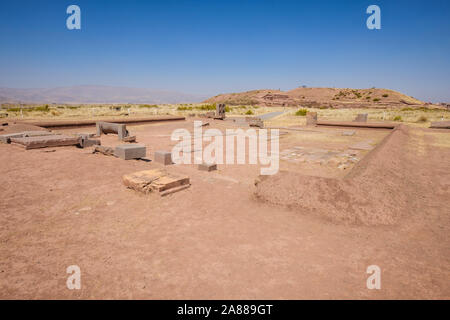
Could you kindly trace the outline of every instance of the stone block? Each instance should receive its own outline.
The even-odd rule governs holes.
[[[368,116],[368,114],[366,113],[364,114],[358,114],[355,119],[354,122],[367,122]]]
[[[15,133],[10,134],[0,135],[0,141],[4,143],[9,143],[12,141],[9,139],[13,138],[32,137],[55,135],[54,133],[47,131],[43,130],[41,131],[27,131]]]
[[[217,170],[217,164],[213,164],[203,163],[198,165],[198,169],[202,171],[209,171],[207,172]]]
[[[164,195],[170,190],[184,189],[182,187],[188,187],[190,182],[189,177],[172,173],[169,173],[164,170],[154,169],[150,170],[141,171],[126,175],[123,176],[123,182],[125,186],[134,190],[147,194],[153,192],[157,192],[161,195]]]
[[[216,107],[216,113],[214,119],[218,119],[221,120],[225,119],[225,104],[217,104]]]
[[[121,124],[105,122],[97,122],[96,125],[97,132],[97,136],[101,136],[101,134],[105,134],[112,133],[117,134],[120,140],[122,140],[126,137],[127,137],[129,133],[126,129],[126,125],[125,124]]]
[[[63,135],[50,135],[48,136],[22,137],[16,138],[10,138],[12,144],[18,145],[27,149],[32,149],[50,147],[65,146],[78,145],[82,139],[79,137]]]
[[[317,112],[307,112],[306,117],[306,124],[309,125],[317,125]]]
[[[23,137],[34,137],[45,136],[54,135],[56,134],[48,131],[42,130],[40,131],[24,131],[23,133]]]
[[[88,139],[90,138],[84,139],[82,138],[79,146],[82,148],[85,148],[93,146],[101,145],[101,144],[100,140],[94,139]]]
[[[264,128],[264,122],[260,119],[256,119],[258,120],[254,120],[248,121],[249,126],[252,127]]]
[[[92,138],[96,135],[93,133],[79,133],[75,134],[77,135],[84,138]]]
[[[430,126],[430,128],[443,129],[450,129],[450,121],[439,121],[437,122],[432,122]]]
[[[112,156],[114,155],[114,150],[113,148],[99,145],[97,145],[96,147],[95,145],[93,152],[91,153],[101,153],[105,155]]]
[[[146,148],[144,145],[136,144],[128,144],[124,145],[120,145],[115,148],[114,155],[117,157],[125,160],[136,159],[142,158],[146,156]]]
[[[0,141],[7,144],[11,143],[11,138],[19,138],[23,137],[23,133],[15,133],[11,134],[8,134],[0,135]]]
[[[161,163],[165,165],[168,165],[173,164],[171,156],[171,153],[166,151],[156,151],[154,157],[155,162]]]
[[[129,136],[122,139],[123,142],[135,143],[136,141],[136,136]]]

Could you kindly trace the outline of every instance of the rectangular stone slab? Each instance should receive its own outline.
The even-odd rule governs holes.
[[[117,157],[125,160],[136,159],[142,158],[146,156],[146,148],[144,145],[138,144],[127,144],[123,145],[120,145],[115,148],[114,155]]]
[[[173,163],[172,161],[171,154],[170,152],[162,151],[156,151],[154,156],[155,160],[155,162],[161,163],[165,165],[169,165]]]
[[[368,116],[368,114],[366,113],[364,114],[358,114],[355,119],[354,122],[367,122]]]
[[[54,133],[46,131],[42,130],[44,131],[27,131],[15,133],[10,134],[0,135],[0,141],[4,143],[8,143],[12,142],[9,140],[12,138],[33,137],[38,136],[42,136],[55,135]]]
[[[160,169],[154,169],[150,170],[141,171],[126,175],[123,176],[123,182],[125,186],[134,190],[147,194],[151,192],[156,192],[160,193],[170,189],[175,188],[182,186],[189,185],[189,177],[172,173],[168,173],[167,171]]]
[[[118,135],[120,140],[128,136],[128,132],[126,129],[126,125],[124,124],[113,123],[105,122],[97,122],[96,125],[97,132],[97,136],[101,136],[102,133],[106,134],[111,133],[119,134]]]
[[[100,140],[85,138],[81,137],[80,145],[78,145],[82,148],[85,148],[98,145],[101,145],[101,141]]]
[[[99,145],[95,146],[94,147],[93,153],[101,153],[108,156],[113,156],[114,154],[114,150],[113,148]]]
[[[1,142],[9,144],[12,141],[9,139],[14,138],[19,138],[23,137],[23,133],[15,133],[11,134],[8,134],[0,135],[0,140]]]
[[[23,133],[23,137],[32,137],[45,136],[54,135],[56,134],[48,131],[40,130],[42,131],[24,131]]]
[[[443,129],[450,129],[450,121],[440,121],[438,122],[432,122],[430,126],[430,128]]]
[[[318,115],[317,117],[317,112],[307,112],[306,117],[306,124],[309,125],[314,125],[314,127],[317,123]]]
[[[71,136],[63,135],[50,135],[48,136],[25,137],[17,138],[10,138],[12,144],[18,145],[27,149],[32,149],[49,147],[66,146],[76,145],[80,143],[80,137]]]
[[[217,164],[213,164],[203,163],[198,165],[198,169],[202,171],[208,171],[208,172],[210,171],[217,170]]]

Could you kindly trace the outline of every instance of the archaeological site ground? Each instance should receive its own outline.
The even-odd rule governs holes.
[[[0,132],[1,194],[0,215],[0,296],[4,299],[130,299],[423,299],[449,299],[450,200],[450,113],[446,106],[402,103],[389,106],[298,107],[272,100],[289,98],[269,96],[253,105],[231,105],[221,101],[181,105],[37,105],[4,108]],[[199,129],[205,134],[199,141],[203,151],[214,141],[227,138],[227,130],[267,130],[266,142],[271,146],[271,131],[278,130],[279,148],[270,150],[280,160],[277,174],[261,175],[264,164],[191,163],[175,164],[170,150],[179,142],[171,139],[173,131],[183,129],[192,134]],[[81,269],[81,290],[67,290],[67,267],[75,265]],[[367,267],[377,265],[381,273],[382,290],[369,290]],[[245,141],[246,156],[261,152],[247,137]],[[189,143],[193,163],[198,140]]]

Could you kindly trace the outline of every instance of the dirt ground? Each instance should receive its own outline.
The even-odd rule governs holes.
[[[259,165],[219,165],[216,172],[198,171],[195,165],[173,165],[166,168],[172,172],[189,175],[191,182],[190,188],[165,197],[140,194],[123,186],[122,176],[136,171],[162,167],[158,163],[135,160],[125,161],[114,157],[91,153],[91,149],[68,147],[27,150],[12,145],[0,144],[0,299],[323,299],[450,299],[450,135],[449,131],[411,128],[407,148],[402,148],[402,156],[415,160],[414,175],[409,167],[396,166],[398,177],[409,177],[419,187],[413,195],[414,200],[398,221],[389,225],[367,225],[355,223],[340,223],[295,207],[280,206],[261,201],[255,195],[255,181],[259,174]],[[285,129],[280,137],[280,153],[287,149],[290,155],[296,147],[309,151],[280,162],[281,171],[323,178],[342,179],[369,154],[371,150],[358,150],[357,162],[341,170],[334,162],[314,162],[316,154],[324,155],[320,149],[343,153],[356,143],[369,141],[374,148],[391,133],[386,130],[315,128]],[[154,151],[171,149],[175,142],[170,140],[171,131],[180,128],[193,129],[193,119],[182,122],[159,123],[127,127],[147,149],[147,156],[152,160]],[[370,290],[366,288],[367,268],[370,264],[381,267],[381,290]],[[81,290],[68,290],[66,267],[77,264],[81,270]],[[101,136],[102,145],[113,146],[119,144],[116,135]],[[233,127],[233,123],[209,120],[211,128],[225,129]],[[67,133],[96,131],[94,127],[56,131]],[[343,136],[341,131],[356,130],[354,136]],[[405,190],[398,189],[399,199],[403,200]],[[383,190],[385,186],[381,183],[373,187]]]

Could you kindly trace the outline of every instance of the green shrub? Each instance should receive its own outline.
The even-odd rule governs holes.
[[[212,104],[209,104],[203,105],[196,107],[196,109],[206,111],[215,111],[216,109],[216,103]]]
[[[401,111],[413,111],[416,109],[409,107],[404,107],[406,108],[402,108]]]
[[[386,97],[390,96],[387,94],[383,94],[382,97],[386,98]]]
[[[378,98],[374,98],[373,101],[376,102],[380,101],[380,99]]]
[[[395,116],[393,120],[396,121],[402,121],[402,117],[400,116]]]
[[[356,90],[354,90],[352,91],[354,95],[358,98],[361,98],[361,94]]]
[[[12,107],[14,108],[8,108],[7,111],[10,112],[20,112],[21,108],[17,107]]]
[[[245,115],[252,115],[255,113],[251,110],[247,110],[249,111],[245,112]]]
[[[50,110],[49,106],[47,105],[43,106],[35,107],[31,110],[35,111],[44,112],[49,112]]]
[[[177,109],[179,111],[184,111],[193,110],[193,109],[192,107],[184,106],[178,106]]]
[[[306,116],[307,112],[307,109],[300,109],[294,114],[297,116]]]

